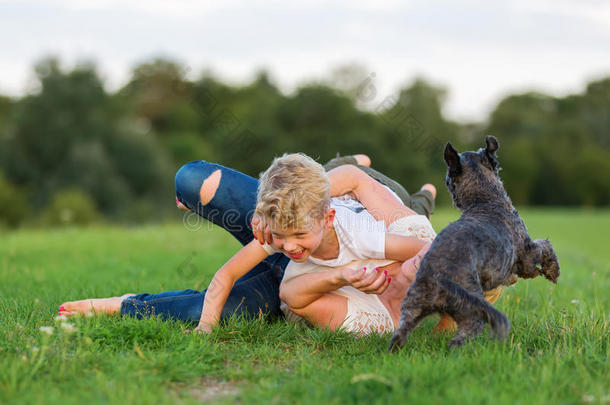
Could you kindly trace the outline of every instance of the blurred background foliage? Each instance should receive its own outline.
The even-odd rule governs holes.
[[[260,71],[253,82],[242,86],[228,85],[204,71],[196,81],[187,79],[188,69],[172,61],[156,59],[135,67],[127,84],[114,93],[106,91],[95,65],[86,62],[65,70],[57,59],[48,58],[35,65],[36,90],[18,100],[0,96],[0,227],[13,228],[25,223],[55,226],[83,224],[104,220],[125,223],[155,222],[175,215],[173,177],[178,168],[187,161],[201,159],[218,162],[256,177],[275,156],[287,152],[301,151],[323,162],[339,154],[366,153],[372,158],[374,167],[401,182],[410,191],[429,181],[441,188],[438,201],[441,205],[451,203],[443,185],[445,166],[441,155],[445,141],[451,141],[460,150],[481,147],[485,134],[494,134],[501,141],[500,160],[504,170],[501,174],[516,205],[607,206],[610,202],[610,78],[589,83],[583,93],[559,98],[537,93],[509,95],[500,101],[485,122],[452,122],[442,114],[447,90],[418,77],[394,96],[381,97],[363,68],[346,66],[333,72],[331,81],[306,84],[287,96],[276,87],[266,72]]]

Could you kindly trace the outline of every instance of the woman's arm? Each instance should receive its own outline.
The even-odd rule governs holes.
[[[237,280],[249,271],[261,261],[269,255],[262,246],[255,241],[252,241],[237,252],[231,259],[216,272],[208,288],[205,296],[200,320],[199,324],[195,330],[199,332],[209,332],[218,322],[223,308],[232,288]]]
[[[322,328],[327,328],[333,331],[337,330],[344,322],[347,315],[347,299],[346,297],[330,293],[326,293],[310,304],[302,308],[294,309],[291,308],[291,311],[307,320],[312,325]]]
[[[328,172],[331,185],[331,196],[346,194],[351,194],[358,199],[371,215],[378,220],[384,220],[387,227],[396,220],[405,216],[414,214],[414,212],[405,206],[392,195],[389,190],[357,167],[352,165],[343,165]],[[385,238],[385,258],[400,261],[408,260],[423,248],[427,243],[416,238],[396,234],[388,233]]]
[[[350,194],[360,201],[367,211],[377,220],[384,220],[387,227],[397,219],[405,216],[414,214],[416,213],[401,203],[387,188],[364,172],[357,167],[352,165],[343,165],[331,170],[327,173],[330,180],[330,196],[336,196]]]
[[[385,236],[385,258],[390,260],[405,261],[416,255],[424,246],[429,245],[429,243],[414,237],[399,235],[400,234],[387,233]]]

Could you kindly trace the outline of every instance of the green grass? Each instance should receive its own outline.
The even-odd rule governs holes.
[[[558,286],[541,279],[527,280],[507,289],[497,305],[512,321],[512,330],[506,344],[490,340],[487,333],[459,350],[449,351],[446,347],[451,336],[432,336],[431,329],[437,318],[429,318],[412,336],[404,350],[395,356],[384,353],[390,336],[358,338],[345,334],[309,329],[282,322],[236,321],[207,336],[183,335],[187,325],[156,320],[139,321],[112,316],[75,319],[76,333],[67,333],[53,321],[58,304],[66,300],[135,292],[157,292],[171,289],[204,288],[214,272],[239,246],[220,229],[187,230],[180,224],[127,229],[108,227],[48,231],[26,230],[0,235],[0,403],[195,403],[209,401],[255,403],[334,403],[368,402],[533,404],[610,403],[609,327],[608,323],[610,282],[609,211],[529,210],[522,212],[533,238],[551,238],[563,267]],[[456,210],[438,212],[433,218],[436,230],[456,218]],[[57,326],[51,337],[39,330],[41,326]]]

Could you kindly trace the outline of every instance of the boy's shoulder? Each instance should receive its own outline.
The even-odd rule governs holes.
[[[335,208],[335,217],[334,228],[342,251],[341,256],[350,261],[358,259],[366,259],[370,258],[379,259],[384,257],[385,239],[386,229],[384,221],[378,221],[358,202],[342,201],[335,204],[331,203],[331,207]]]
[[[335,229],[340,228],[349,234],[360,232],[385,232],[386,230],[384,221],[378,221],[356,200],[349,197],[344,199],[331,198],[331,208],[335,208]]]
[[[336,197],[331,197],[331,208],[334,208],[336,210],[348,210],[356,214],[358,214],[365,210],[364,206],[358,201],[351,197],[347,195]]]

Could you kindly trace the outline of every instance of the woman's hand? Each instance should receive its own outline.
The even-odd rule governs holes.
[[[431,245],[430,243],[426,243],[423,248],[419,250],[417,254],[410,259],[404,262],[401,267],[402,274],[410,285],[415,279],[417,270],[419,269],[420,263],[423,258],[429,249]]]
[[[359,290],[368,294],[382,294],[388,287],[391,280],[386,271],[378,267],[374,269],[369,269],[365,268],[358,269],[342,268],[341,274],[346,283]]]
[[[251,226],[254,237],[261,245],[268,244],[272,244],[272,237],[270,229],[266,222],[264,218],[256,214],[255,213],[252,219]]]

